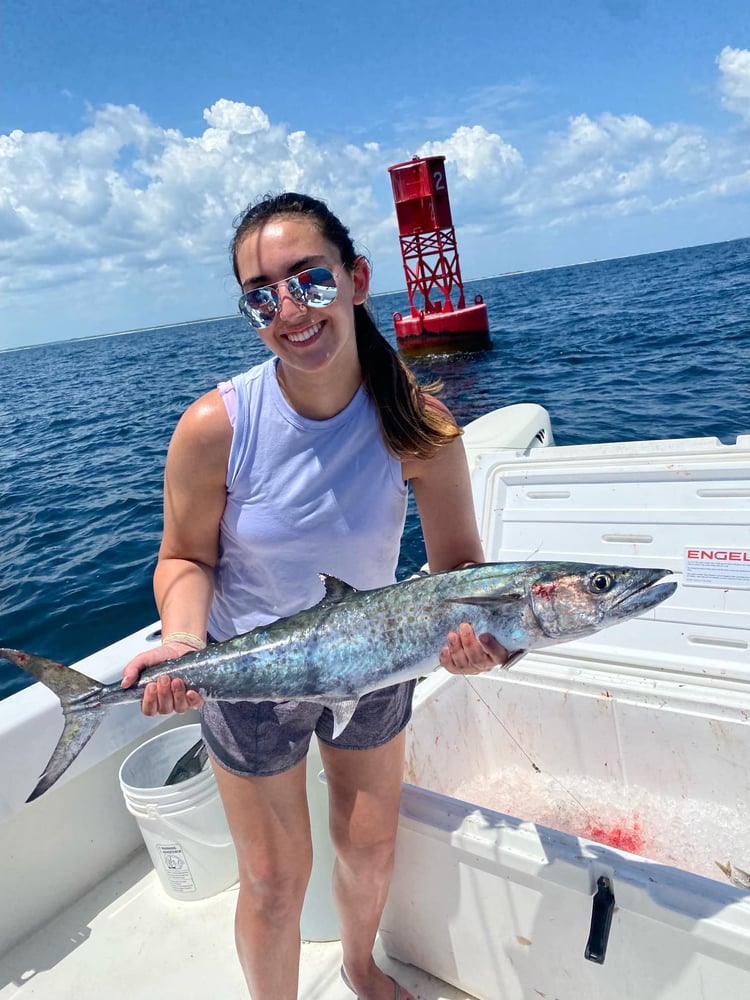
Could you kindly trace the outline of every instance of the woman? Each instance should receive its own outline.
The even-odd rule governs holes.
[[[274,357],[205,395],[184,412],[172,439],[166,464],[164,533],[153,583],[164,636],[162,648],[141,654],[125,668],[123,686],[133,684],[142,668],[203,646],[205,637],[221,640],[315,604],[323,594],[318,572],[330,573],[361,589],[393,583],[406,509],[406,481],[410,482],[419,512],[431,571],[447,570],[483,560],[460,433],[447,409],[419,385],[375,326],[365,308],[370,278],[367,260],[356,254],[348,231],[321,201],[289,193],[265,199],[248,209],[238,225],[232,245],[233,269],[243,292],[239,307]],[[343,952],[342,977],[362,1000],[413,999],[374,964],[372,951],[391,875],[404,759],[404,729],[410,716],[413,683],[365,695],[348,727],[334,741],[330,711],[311,705],[202,703],[201,695],[166,677],[146,687],[142,709],[147,716],[201,707],[203,728],[238,855],[240,883],[236,920],[237,950],[253,1000],[294,1000],[297,996],[300,915],[311,866],[311,841],[305,789],[305,757],[312,731],[317,732],[329,790],[331,835],[336,852],[334,888]],[[477,636],[463,623],[439,652],[441,665],[456,673],[478,673],[505,661],[508,652],[490,635]]]

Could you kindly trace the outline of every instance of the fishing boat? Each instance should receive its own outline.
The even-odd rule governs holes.
[[[395,873],[376,948],[379,964],[422,1000],[525,1000],[543,996],[569,1000],[719,1000],[750,995],[750,826],[750,435],[725,445],[713,437],[557,447],[548,412],[532,403],[489,412],[465,428],[475,508],[488,560],[558,559],[670,568],[681,582],[674,596],[644,615],[584,639],[527,655],[511,669],[467,680],[437,671],[419,684],[409,734]],[[116,707],[62,779],[39,799],[25,803],[62,730],[59,702],[38,683],[0,701],[0,999],[241,997],[247,994],[233,945],[234,884],[204,896],[159,870],[145,831],[125,797],[121,768],[145,747],[196,721],[192,715],[146,720],[134,705]],[[337,1000],[352,996],[339,976],[341,952],[328,888],[331,859],[326,850],[326,791],[314,749],[307,766],[316,860],[302,923],[301,998]],[[133,653],[160,639],[157,622],[76,664],[84,673],[113,682]]]

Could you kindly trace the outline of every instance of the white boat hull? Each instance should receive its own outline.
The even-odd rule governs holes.
[[[688,552],[750,552],[750,436],[728,447],[712,439],[554,448],[548,414],[538,406],[522,405],[486,415],[466,430],[475,506],[488,560],[559,559],[667,567],[682,579],[676,595],[640,619],[524,659],[511,672],[472,681],[434,677],[421,685],[416,699],[397,848],[397,867],[381,931],[380,961],[411,990],[432,1000],[527,1000],[541,995],[566,1000],[715,1000],[750,995],[750,894],[706,873],[716,860],[750,868],[747,856],[659,858],[615,849],[539,816],[525,815],[520,803],[463,792],[478,777],[503,779],[527,766],[529,781],[549,774],[569,789],[582,779],[606,782],[625,797],[635,789],[691,800],[720,816],[733,807],[743,818],[750,802],[750,591],[741,559],[726,565],[689,557]],[[116,774],[129,750],[163,726],[195,721],[192,715],[163,722],[143,718],[135,704],[115,709],[62,780],[35,802],[24,805],[59,736],[63,719],[55,697],[38,684],[0,703],[0,1000],[23,997],[26,979],[41,1000],[89,997],[239,996],[244,988],[232,945],[233,890],[210,900],[182,903],[166,898],[148,862],[137,825],[126,809]],[[338,977],[340,946],[335,942],[304,949],[301,991],[306,998],[337,1000],[349,995]],[[603,964],[585,960],[593,897],[599,877],[609,878],[616,899]],[[148,642],[151,626],[76,665],[101,680],[115,681],[128,658]],[[176,967],[163,968],[164,948],[176,955]],[[326,881],[317,871],[312,882],[319,894]],[[319,809],[320,836],[325,837],[325,809]],[[328,917],[322,898],[315,917]]]

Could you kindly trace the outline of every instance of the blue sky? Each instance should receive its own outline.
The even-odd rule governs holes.
[[[79,0],[5,0],[0,8],[0,348],[224,315],[235,309],[236,293],[226,250],[236,213],[265,190],[300,189],[328,199],[373,261],[375,292],[404,286],[387,166],[415,155],[444,154],[464,279],[750,236],[750,20],[746,0],[710,5],[692,0],[465,1],[347,3],[111,0],[96,4]]]

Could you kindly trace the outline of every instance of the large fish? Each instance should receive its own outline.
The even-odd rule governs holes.
[[[141,700],[144,686],[166,672],[210,699],[229,701],[312,701],[332,709],[335,737],[347,726],[362,694],[429,673],[437,664],[438,653],[448,632],[467,621],[478,634],[489,631],[512,653],[507,667],[526,651],[584,636],[648,610],[672,594],[677,583],[663,580],[670,571],[560,562],[482,563],[453,571],[422,576],[374,590],[360,591],[333,577],[321,575],[326,595],[314,607],[236,637],[144,670],[135,686],[123,689],[119,682],[104,684],[59,663],[16,650],[0,648],[0,657],[11,661],[55,692],[62,704],[65,728],[46,768],[28,801],[35,799],[54,784],[88,742],[110,705]]]

